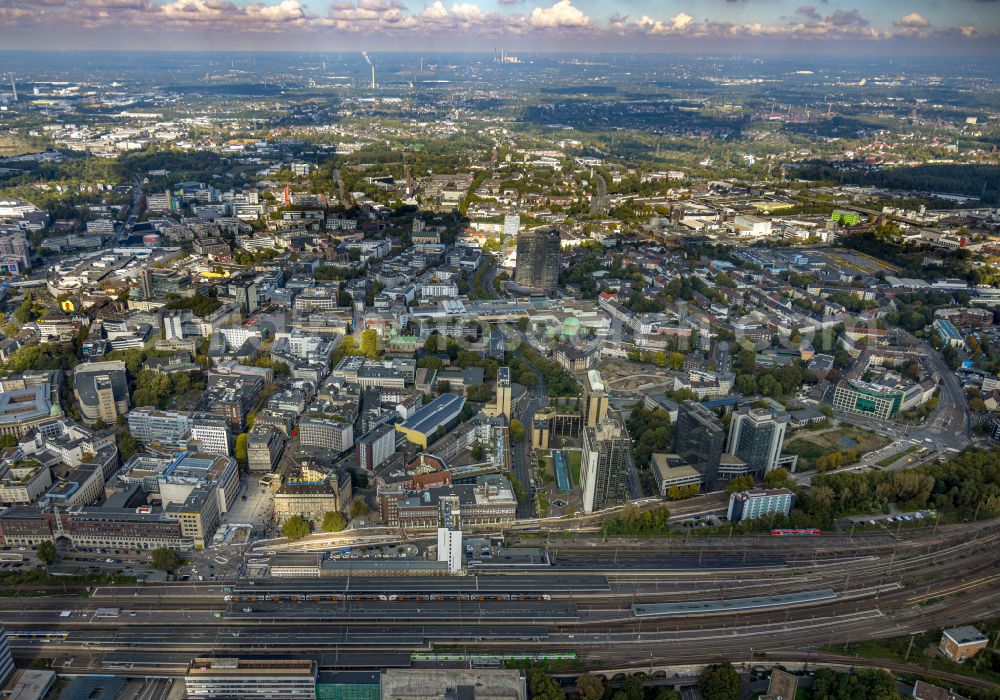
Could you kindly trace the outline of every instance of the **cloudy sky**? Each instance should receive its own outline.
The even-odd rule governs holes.
[[[637,0],[183,0],[0,0],[0,48],[122,48],[284,50],[490,50],[495,46],[520,51],[659,51],[716,50],[812,52],[819,50],[861,52],[1000,53],[1000,0]]]

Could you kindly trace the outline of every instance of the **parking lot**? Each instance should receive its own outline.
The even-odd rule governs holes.
[[[906,523],[934,522],[936,518],[936,512],[924,510],[904,513],[899,513],[887,515],[883,514],[850,518],[850,524],[858,526],[867,526],[871,527],[880,526],[886,527]]]

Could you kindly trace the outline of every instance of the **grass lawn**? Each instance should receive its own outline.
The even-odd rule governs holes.
[[[547,497],[541,490],[536,492],[538,515],[545,518],[548,514],[550,505]]]
[[[799,469],[814,469],[816,460],[821,456],[835,452],[857,451],[859,456],[890,444],[890,439],[876,433],[869,432],[853,426],[842,425],[815,431],[800,430],[784,441],[783,452],[787,454],[795,454],[799,456]]]
[[[555,482],[554,466],[551,454],[547,454],[539,457],[540,467],[539,465],[538,473],[542,483],[546,484],[550,484]]]
[[[566,450],[567,458],[571,474],[572,484],[574,486],[580,485],[581,481],[581,470],[582,452],[579,450]]]
[[[28,144],[8,135],[0,135],[0,157],[10,157],[30,153],[34,150]]]

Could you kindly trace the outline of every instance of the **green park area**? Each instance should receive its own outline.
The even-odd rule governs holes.
[[[800,429],[785,440],[783,450],[784,454],[794,454],[799,456],[798,471],[816,469],[823,471],[852,463],[866,453],[882,448],[891,442],[887,437],[852,426],[841,425],[813,431]]]

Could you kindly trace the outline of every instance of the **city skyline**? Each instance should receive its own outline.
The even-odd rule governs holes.
[[[744,698],[997,700],[1000,630],[1000,308],[1000,0],[919,0],[862,4],[847,0],[0,0],[0,584],[0,696],[40,700],[508,699],[513,700],[740,700]]]
[[[591,0],[480,0],[476,2],[402,2],[398,0],[346,0],[327,4],[311,0],[242,1],[198,0],[5,0],[0,5],[0,39],[8,49],[120,49],[203,50],[210,39],[212,50],[483,50],[484,46],[505,46],[511,50],[536,52],[584,49],[589,52],[759,51],[765,53],[808,53],[850,44],[853,52],[939,53],[943,52],[996,53],[1000,19],[995,1],[965,0],[944,4],[926,0],[861,5],[853,0],[825,0],[818,2],[731,0],[684,1],[619,0],[610,3]]]

